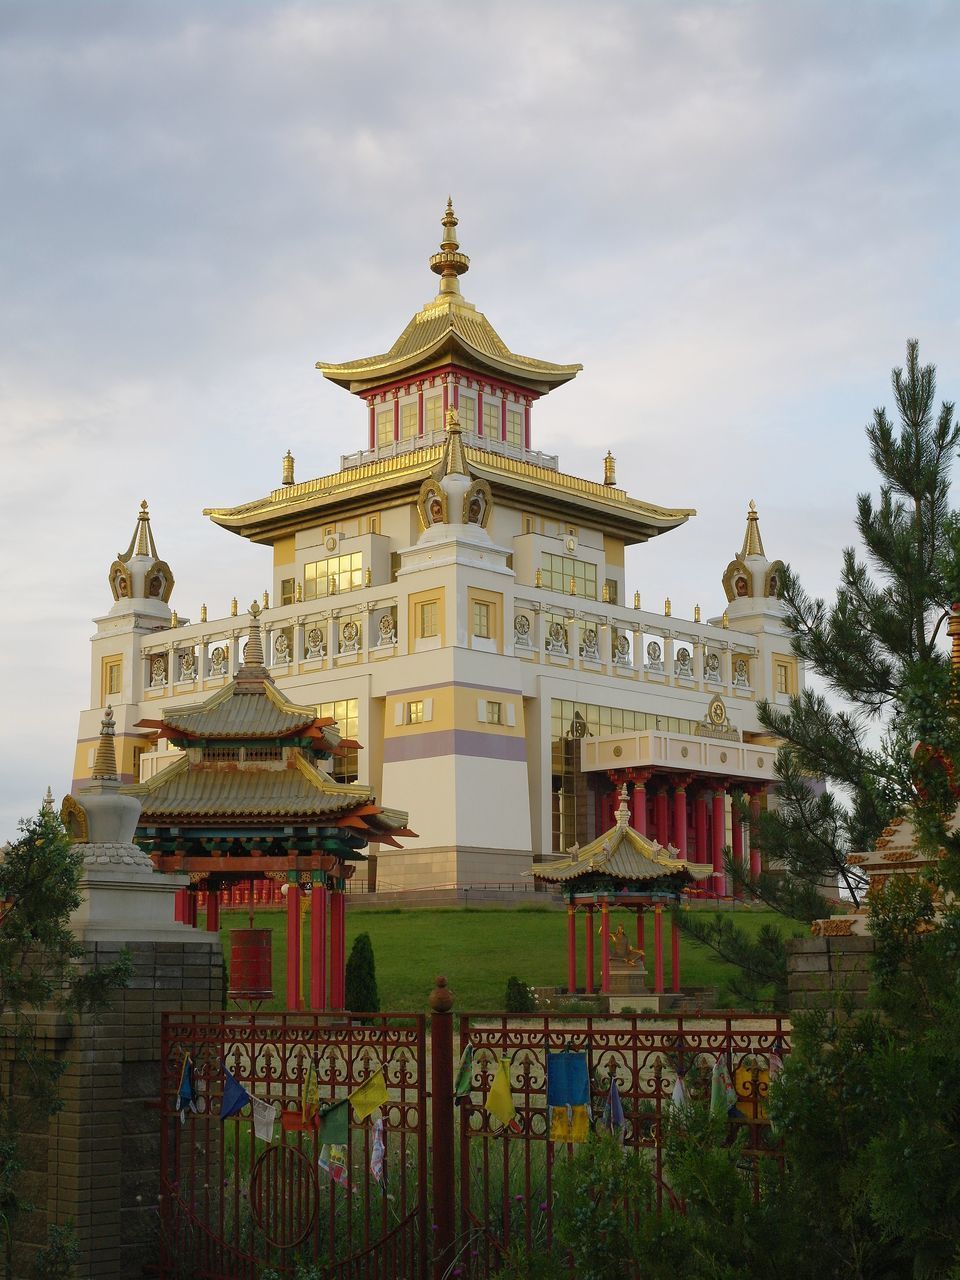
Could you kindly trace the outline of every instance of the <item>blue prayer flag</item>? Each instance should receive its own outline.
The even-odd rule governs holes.
[[[590,1097],[589,1078],[586,1054],[582,1052],[563,1051],[559,1053],[547,1053],[547,1103],[549,1107],[588,1106]]]
[[[622,1138],[625,1121],[623,1109],[615,1076],[611,1078],[609,1092],[605,1102],[600,1124],[613,1135]]]
[[[185,1123],[187,1109],[197,1113],[196,1097],[193,1082],[193,1067],[192,1060],[189,1054],[185,1054],[182,1067],[176,1102],[176,1110],[180,1114],[181,1122]]]
[[[225,1075],[225,1080],[220,1112],[220,1119],[223,1120],[236,1114],[246,1105],[251,1102],[251,1098],[247,1091],[239,1083],[223,1063],[223,1068]]]

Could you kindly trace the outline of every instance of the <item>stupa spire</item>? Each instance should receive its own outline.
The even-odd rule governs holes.
[[[159,558],[151,527],[147,499],[141,502],[136,525],[127,550],[118,557],[124,563],[136,556]]]
[[[747,516],[747,523],[743,543],[739,558],[744,559],[748,556],[765,556],[759,528],[759,519],[755,501],[751,499],[749,505]]]
[[[112,706],[108,704],[101,722],[101,729],[92,774],[93,780],[119,780],[115,750],[115,727]]]
[[[438,479],[451,475],[470,475],[463,449],[461,424],[456,410],[450,408],[447,413],[446,429],[447,433],[440,466],[436,474]]]
[[[448,196],[447,204],[441,223],[444,229],[439,252],[432,255],[429,261],[430,269],[441,277],[440,295],[460,295],[460,290],[458,277],[469,270],[469,258],[460,252],[455,230],[458,224],[458,220],[453,209],[452,198]]]
[[[256,688],[245,690],[244,686],[258,686],[269,677],[264,662],[264,654],[259,617],[263,609],[255,599],[249,607],[249,625],[248,638],[242,650],[242,661],[235,678],[239,691],[249,691],[256,692]]]

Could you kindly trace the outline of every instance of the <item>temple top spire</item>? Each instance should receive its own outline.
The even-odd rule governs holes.
[[[440,251],[431,256],[429,264],[432,271],[441,276],[440,289],[440,297],[447,294],[460,295],[459,276],[469,270],[469,258],[460,252],[455,230],[458,224],[452,203],[452,197],[448,196],[446,208],[441,223],[444,229],[444,234],[440,244]]]
[[[151,526],[147,499],[141,502],[133,533],[126,551],[119,554],[109,570],[109,580],[114,600],[114,613],[131,609],[154,614],[165,621],[171,616],[168,604],[174,583],[173,576],[168,564],[159,558]]]
[[[759,519],[755,501],[750,499],[747,517],[747,523],[743,542],[739,557],[745,559],[749,556],[765,556],[759,528]]]

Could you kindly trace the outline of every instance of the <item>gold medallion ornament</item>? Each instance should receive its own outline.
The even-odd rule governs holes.
[[[708,716],[712,724],[719,727],[726,723],[727,719],[727,714],[725,706],[721,698],[717,696],[711,702],[708,709]]]

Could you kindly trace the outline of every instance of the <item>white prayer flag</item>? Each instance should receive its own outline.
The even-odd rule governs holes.
[[[253,1113],[254,1131],[256,1137],[268,1143],[273,1142],[277,1113],[277,1103],[269,1102],[253,1097],[251,1101]]]

